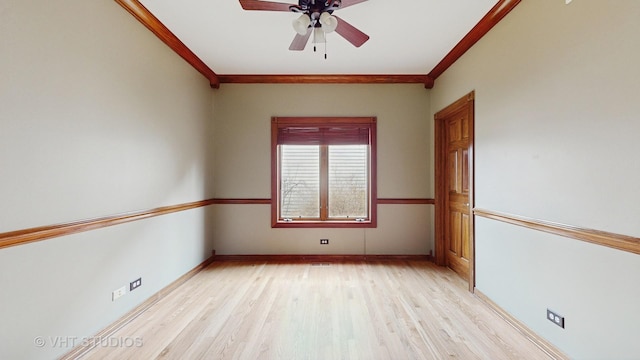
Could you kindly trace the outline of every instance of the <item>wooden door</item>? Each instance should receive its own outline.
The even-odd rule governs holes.
[[[469,178],[469,116],[465,108],[448,116],[445,121],[447,145],[447,157],[446,162],[448,187],[447,202],[448,212],[445,216],[446,261],[447,265],[467,280],[469,273],[470,243],[470,225]]]
[[[473,219],[472,214],[473,192],[473,116],[474,94],[471,93],[436,114],[435,118],[436,122],[436,262],[440,265],[448,266],[469,281],[469,286],[472,291],[475,284],[473,268]]]

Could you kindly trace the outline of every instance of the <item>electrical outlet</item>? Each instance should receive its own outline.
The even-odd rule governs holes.
[[[126,294],[126,286],[124,286],[112,292],[112,301],[114,301],[123,296]]]
[[[565,321],[564,317],[549,309],[547,309],[547,319],[562,328],[566,327],[565,326]]]
[[[132,291],[137,288],[141,286],[142,283],[141,278],[137,278],[139,279],[132,281],[134,282],[130,282],[130,291]]]
[[[320,239],[320,244],[323,245],[328,245],[329,243],[329,239]]]

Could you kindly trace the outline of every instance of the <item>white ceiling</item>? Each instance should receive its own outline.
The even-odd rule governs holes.
[[[287,50],[296,33],[291,24],[300,14],[285,12],[261,11],[246,11],[242,9],[238,0],[143,0],[139,1],[218,75],[241,74],[299,74],[427,74],[479,21],[499,1],[495,0],[371,0],[334,12],[341,18],[370,36],[370,40],[357,49],[335,32],[327,35],[327,47],[328,59],[323,59],[324,46],[320,45],[315,54],[311,43],[301,52]],[[296,0],[281,0],[287,3],[297,4]]]

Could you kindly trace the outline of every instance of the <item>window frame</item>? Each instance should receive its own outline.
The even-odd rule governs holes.
[[[377,164],[376,117],[273,117],[271,127],[271,181],[272,185],[271,204],[272,228],[377,228]],[[286,221],[279,218],[280,197],[280,171],[279,167],[278,134],[279,129],[290,127],[326,127],[332,125],[354,125],[368,127],[369,133],[368,156],[369,160],[368,169],[368,218],[363,221],[347,219],[335,219],[319,220],[313,219]],[[322,207],[321,211],[328,211],[326,208],[328,196],[328,192],[321,192],[320,202]],[[327,171],[327,169],[321,169],[321,173]]]

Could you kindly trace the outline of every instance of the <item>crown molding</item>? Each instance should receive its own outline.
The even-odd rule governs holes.
[[[405,75],[380,74],[372,75],[363,74],[357,75],[303,75],[275,74],[271,75],[249,74],[231,74],[227,75],[217,75],[221,83],[241,83],[245,84],[254,83],[275,83],[298,84],[321,83],[328,84],[383,84],[414,83],[425,84],[425,87],[430,88],[433,86],[433,80],[426,75],[421,74]]]
[[[137,0],[114,0],[119,4],[179,55],[207,78],[213,88],[219,88],[220,83],[270,83],[303,84],[317,83],[322,84],[376,84],[421,83],[428,89],[433,88],[435,80],[455,62],[513,9],[519,4],[522,0],[500,0],[427,75],[420,74],[398,75],[385,74],[375,75],[370,74],[352,75],[313,75],[293,74],[289,75],[279,74],[270,75],[262,74],[238,74],[218,75],[212,70],[200,59],[157,18]]]
[[[435,80],[460,58],[467,51],[485,35],[511,11],[522,1],[520,0],[500,0],[463,38],[429,73],[428,76]]]
[[[216,74],[199,58],[178,38],[158,19],[145,7],[137,0],[114,0],[119,4],[167,45],[208,79],[212,88],[218,88],[220,83]]]

